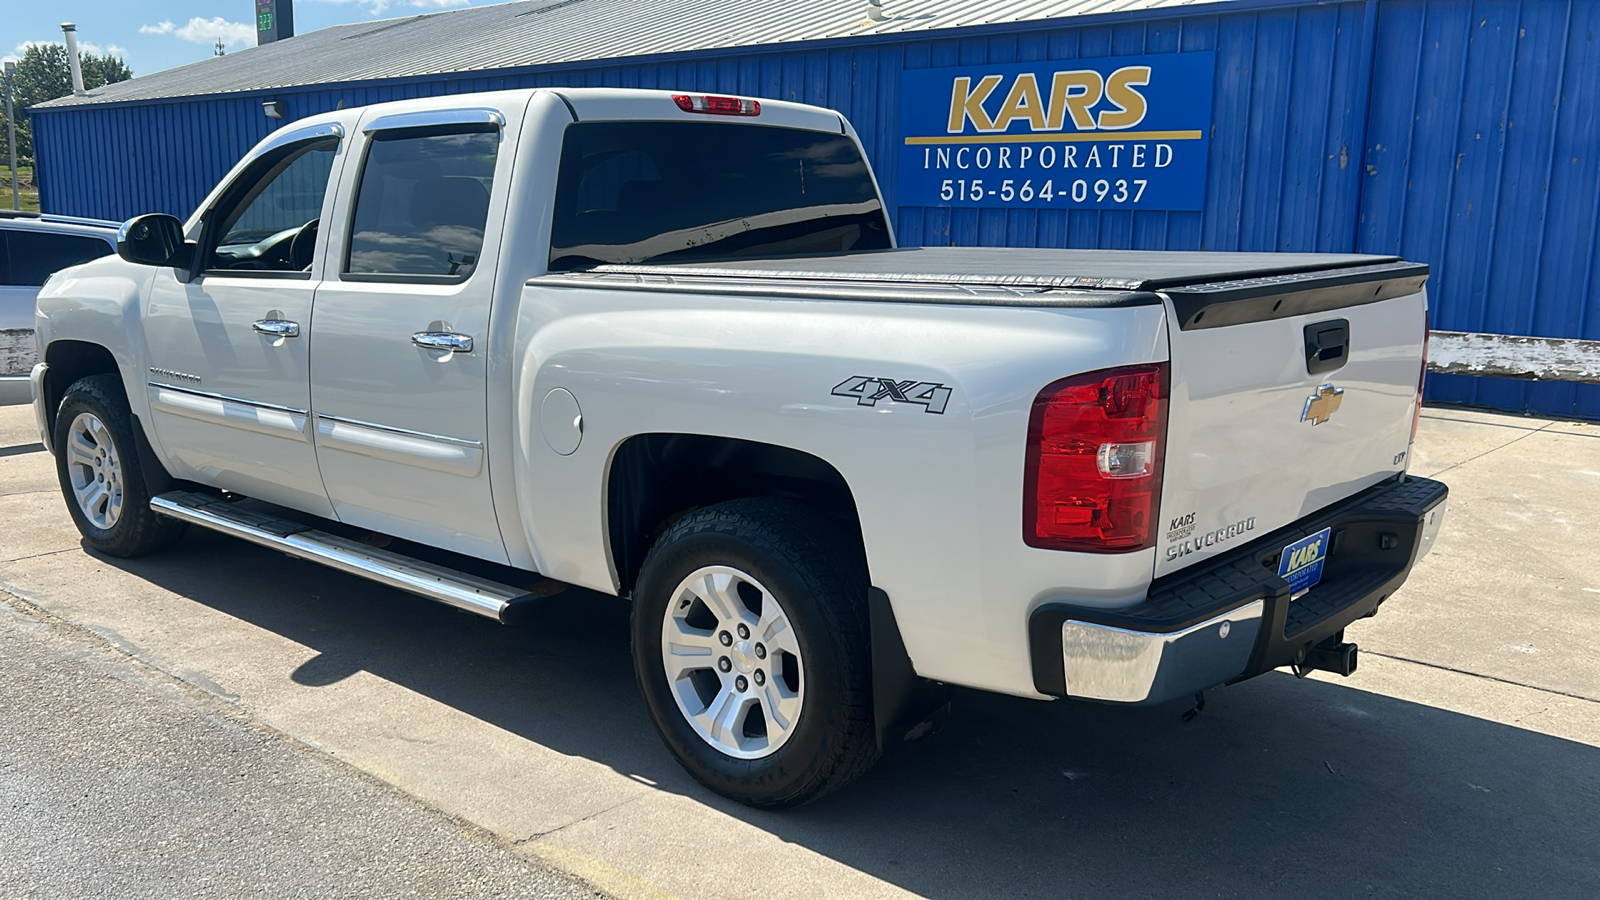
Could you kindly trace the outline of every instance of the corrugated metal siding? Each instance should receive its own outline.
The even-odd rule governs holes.
[[[261,115],[261,96],[285,100],[290,120],[335,108],[417,96],[518,87],[573,85],[686,89],[793,99],[841,109],[855,123],[894,207],[901,73],[908,69],[981,63],[1214,50],[1217,64],[1205,212],[896,209],[901,243],[1116,248],[1383,252],[1429,262],[1436,328],[1600,339],[1600,315],[1588,312],[1600,298],[1600,46],[1600,4],[1589,0],[1387,0],[1253,9],[1206,15],[1204,6],[1170,18],[943,35],[933,38],[699,57],[406,82],[377,83],[161,104],[66,108],[35,116],[42,194],[51,211],[118,219],[147,210],[186,215],[240,155],[278,123]],[[1549,413],[1600,417],[1600,389],[1447,376],[1429,380],[1433,398]]]
[[[1401,254],[1433,265],[1434,325],[1440,329],[1577,338],[1600,338],[1600,270],[1600,41],[1600,4],[1589,0],[1535,0],[1467,3],[1463,0],[1390,0],[1381,5],[1359,250]],[[1600,386],[1526,383],[1459,376],[1429,378],[1428,395],[1434,399],[1553,414],[1600,417]]]
[[[1353,167],[1345,140],[1360,115],[1360,4],[1335,6],[1310,6],[1225,16],[1201,16],[1089,28],[1039,30],[1012,36],[907,44],[903,68],[1215,50],[1217,63],[1205,212],[899,209],[901,239],[918,243],[1192,250],[1349,250],[1355,221]],[[873,161],[891,175],[896,156],[884,146]]]

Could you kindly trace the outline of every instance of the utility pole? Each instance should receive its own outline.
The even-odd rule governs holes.
[[[16,136],[14,124],[13,83],[17,63],[7,60],[4,64],[4,83],[11,179],[11,185],[13,197],[13,211],[20,208],[18,188],[19,172],[16,153]]]

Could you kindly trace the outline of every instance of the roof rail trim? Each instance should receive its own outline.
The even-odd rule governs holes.
[[[456,125],[492,125],[503,128],[506,124],[505,116],[498,110],[481,107],[469,107],[390,114],[381,116],[362,126],[363,134],[383,130]]]
[[[264,152],[302,141],[328,137],[343,138],[345,132],[343,126],[336,122],[320,124],[279,132],[269,137],[265,143],[259,148],[259,152]]]

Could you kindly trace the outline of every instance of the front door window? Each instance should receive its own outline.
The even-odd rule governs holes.
[[[338,145],[337,138],[297,145],[262,158],[238,181],[218,206],[222,217],[208,250],[205,271],[221,273],[275,273],[302,276],[309,272],[323,203]]]

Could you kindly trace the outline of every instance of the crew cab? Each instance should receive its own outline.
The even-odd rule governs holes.
[[[37,416],[71,515],[91,548],[120,557],[169,548],[189,525],[216,530],[503,621],[537,622],[550,594],[571,585],[631,599],[636,676],[655,725],[684,768],[717,792],[763,808],[803,804],[848,781],[942,708],[951,684],[1031,698],[1150,704],[1179,700],[1283,666],[1350,673],[1357,659],[1343,629],[1388,602],[1438,533],[1447,488],[1405,472],[1419,407],[1426,329],[1425,266],[1382,256],[899,247],[857,134],[838,112],[786,102],[652,91],[573,88],[453,95],[339,110],[286,125],[240,160],[188,220],[146,214],[122,226],[117,255],[56,274],[38,298]]]

